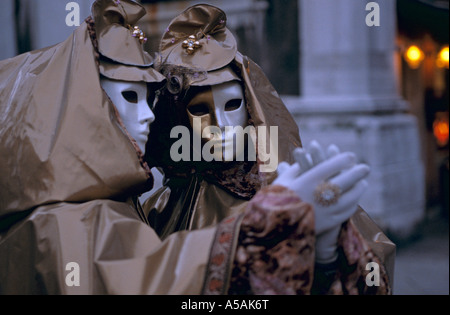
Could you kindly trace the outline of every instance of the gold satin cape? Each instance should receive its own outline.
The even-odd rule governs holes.
[[[149,226],[134,197],[152,187],[151,173],[133,139],[129,137],[114,107],[100,85],[96,55],[86,21],[64,42],[48,48],[31,52],[0,62],[0,294],[200,294],[215,228],[173,234],[163,242]],[[69,286],[65,279],[73,269],[65,269],[71,261],[79,264],[80,286]],[[164,79],[157,73],[148,74],[155,83]],[[123,0],[124,5],[134,6],[135,2]],[[126,65],[117,71],[127,72]],[[118,75],[113,66],[111,76]],[[102,5],[108,1],[97,1]]]

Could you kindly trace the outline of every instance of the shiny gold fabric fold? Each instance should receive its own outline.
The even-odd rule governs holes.
[[[107,59],[102,58],[99,64],[99,72],[104,76],[110,79],[122,81],[137,82],[144,82],[153,83],[158,86],[163,84],[163,81],[166,79],[158,72],[153,70],[153,68],[149,68],[137,67],[128,65],[118,64]]]
[[[392,242],[375,222],[374,222],[363,208],[359,207],[356,213],[352,216],[350,220],[355,228],[361,235],[367,244],[373,251],[383,264],[387,273],[391,289],[393,288],[394,282],[395,259],[396,255],[396,245]]]
[[[226,26],[227,19],[225,13],[220,9],[214,6],[196,5],[187,9],[172,20],[167,31],[164,34],[161,40],[159,49],[162,54],[162,62],[166,64],[178,65],[182,66],[188,64],[194,67],[210,71],[217,70],[224,67],[232,61],[237,51],[237,44],[234,37]],[[192,54],[188,53],[182,44],[190,36],[194,36],[196,41],[198,41],[201,47],[197,48]]]
[[[152,182],[151,172],[145,162],[141,161],[142,152],[138,151],[119,122],[113,106],[100,86],[99,74],[94,55],[94,49],[87,31],[87,26],[84,22],[67,40],[60,44],[43,50],[28,53],[0,62],[0,166],[0,198],[1,202],[0,217],[29,209],[36,206],[61,201],[77,202],[105,198],[122,194],[125,187],[129,190],[146,191],[138,188],[147,181]],[[124,162],[105,157],[113,157],[120,151]]]
[[[141,151],[126,129],[114,105],[101,88],[99,62],[102,56],[96,48],[99,37],[91,26],[96,22],[89,18],[64,42],[38,51],[34,51],[0,62],[0,294],[200,294],[215,228],[174,234],[162,241],[148,223],[137,200],[138,195],[152,188],[153,178]],[[146,68],[150,88],[156,88],[165,79],[153,69]],[[117,79],[133,80],[133,70],[128,64],[114,63],[128,71],[117,73]],[[141,14],[139,7],[134,14],[134,1],[122,1],[130,17]],[[114,3],[100,0],[96,3]],[[77,280],[76,269],[79,273],[79,285]]]
[[[209,249],[215,230],[214,228],[187,233],[177,233],[162,243],[156,233],[140,220],[131,204],[106,200],[95,200],[85,203],[61,203],[39,207],[27,218],[0,237],[0,294],[84,294],[200,294],[204,270],[208,261]],[[67,269],[68,263],[76,263],[79,268],[79,285],[71,285],[70,281],[72,269]]]
[[[162,239],[164,239],[176,231],[185,230],[194,230],[216,225],[229,216],[242,212],[247,203],[245,199],[235,197],[216,185],[202,179],[196,176],[192,176],[184,185],[165,185],[159,189],[150,197],[146,201],[143,206],[145,212],[151,224]]]
[[[92,6],[92,15],[95,21],[95,28],[98,39],[98,51],[104,56],[118,63],[127,65],[138,66],[151,66],[153,62],[153,58],[141,48],[142,43],[137,38],[132,36],[131,30],[135,25],[146,13],[145,9],[135,1],[129,0],[114,1],[110,0],[96,0]]]

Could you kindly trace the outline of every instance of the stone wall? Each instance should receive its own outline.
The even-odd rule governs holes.
[[[14,14],[14,0],[3,0],[0,4],[0,19],[3,25],[3,29],[0,33],[0,43],[2,43],[2,47],[0,49],[0,61],[7,58],[14,57],[17,53],[17,49],[16,34]]]
[[[396,9],[394,0],[379,0],[381,23],[379,27],[368,27],[365,22],[367,12],[365,6],[370,1],[359,1],[345,0],[335,1],[317,0],[313,1],[299,0],[299,26],[301,57],[300,68],[301,96],[285,96],[285,102],[297,121],[304,145],[315,139],[326,145],[334,143],[343,149],[355,152],[361,162],[367,163],[371,168],[369,183],[370,187],[361,200],[361,205],[378,224],[394,239],[404,239],[410,237],[424,218],[425,210],[425,194],[424,167],[422,159],[418,125],[415,116],[411,115],[409,104],[400,98],[395,66]]]

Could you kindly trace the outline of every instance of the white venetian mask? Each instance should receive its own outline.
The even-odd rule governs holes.
[[[150,124],[156,119],[148,103],[148,85],[144,82],[133,82],[112,80],[107,78],[101,78],[101,84],[103,88],[116,107],[128,133],[135,139],[140,149],[145,153],[145,147],[150,130]]]

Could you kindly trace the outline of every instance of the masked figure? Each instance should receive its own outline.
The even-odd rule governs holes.
[[[176,232],[162,240],[150,226],[138,200],[139,195],[151,189],[153,182],[149,166],[144,159],[144,153],[151,154],[153,149],[145,144],[149,133],[161,132],[150,125],[154,118],[152,110],[154,91],[160,88],[165,78],[152,68],[152,58],[141,49],[146,36],[134,26],[145,13],[143,7],[131,0],[97,0],[92,7],[93,17],[88,19],[64,42],[42,50],[31,52],[0,62],[0,294],[224,294],[230,292],[233,283],[244,283],[255,293],[308,293],[311,286],[311,274],[314,261],[312,219],[312,208],[293,192],[283,187],[267,187],[256,194],[242,213],[227,216],[219,223],[193,231]],[[258,266],[241,255],[236,260],[239,243],[245,248],[272,236],[280,226],[283,230],[265,251],[276,264],[290,257],[298,268],[280,269],[260,284],[270,274],[268,269],[260,269],[250,284],[247,277],[230,274],[239,260],[247,266]]]
[[[259,191],[269,186],[277,175],[276,169],[270,164],[285,161],[292,163],[294,149],[301,146],[298,127],[261,69],[251,60],[237,51],[236,41],[226,26],[226,14],[218,8],[207,5],[195,5],[173,19],[162,38],[157,69],[167,77],[167,86],[162,91],[155,109],[156,120],[153,127],[162,132],[152,133],[148,145],[152,150],[147,159],[150,165],[159,167],[165,176],[164,184],[144,205],[144,210],[156,232],[164,239],[179,230],[195,230],[214,225],[227,217],[241,213],[248,205],[248,201]],[[350,221],[346,222],[341,230],[339,242],[340,262],[347,261],[339,266],[335,264],[331,267],[333,274],[323,293],[389,293],[388,274],[383,272],[385,281],[381,288],[369,288],[364,285],[364,269],[367,263],[374,259],[391,272],[395,247],[371,220],[362,209],[358,209]],[[240,138],[227,127],[238,128],[250,131]],[[243,271],[236,268],[235,275]],[[319,272],[317,278],[323,277]]]
[[[292,151],[301,145],[298,127],[273,88],[259,67],[249,59],[237,52],[237,45],[234,37],[226,27],[226,16],[222,11],[210,6],[195,6],[173,20],[162,40],[158,68],[168,79],[167,89],[163,90],[155,109],[156,120],[153,126],[162,131],[150,135],[149,147],[158,148],[148,155],[149,164],[160,167],[165,175],[165,186],[149,199],[145,206],[159,234],[164,237],[177,230],[195,229],[214,224],[231,214],[240,212],[261,187],[271,182],[277,175],[276,171],[279,161],[293,161]],[[189,35],[200,40],[201,46],[190,53],[184,43],[190,40]],[[198,16],[205,10],[204,20]],[[278,141],[278,135],[282,135],[283,141]],[[235,132],[239,127],[242,132]],[[173,133],[180,129],[180,134]]]

